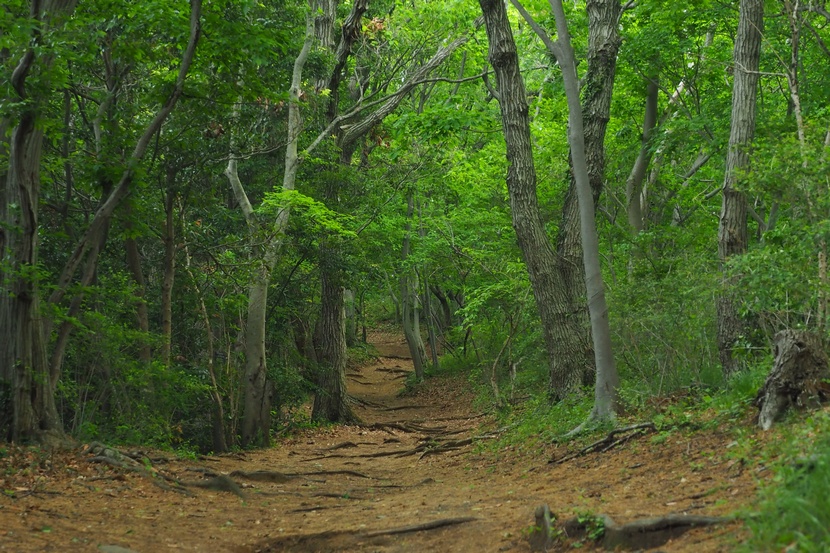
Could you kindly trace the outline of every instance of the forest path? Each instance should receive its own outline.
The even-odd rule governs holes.
[[[548,464],[550,456],[563,457],[569,446],[551,446],[531,451],[517,447],[479,451],[475,444],[486,436],[493,423],[474,409],[472,389],[465,378],[433,378],[409,394],[399,395],[412,364],[404,340],[396,334],[374,333],[369,338],[383,356],[365,367],[348,369],[348,390],[358,401],[356,411],[365,424],[313,429],[279,443],[270,449],[189,460],[155,460],[155,467],[184,481],[196,481],[206,472],[229,475],[243,486],[244,499],[225,492],[194,488],[192,497],[161,489],[144,476],[91,463],[75,454],[31,460],[28,475],[8,477],[4,483],[17,497],[0,496],[0,551],[88,551],[133,552],[184,551],[252,553],[275,552],[529,552],[526,536],[536,507],[545,502],[564,519],[578,512],[605,513],[622,522],[671,513],[725,515],[754,498],[756,475],[726,455],[730,432],[676,433],[658,444],[644,437],[606,453],[585,455],[563,464]],[[731,551],[738,524],[695,530],[658,549],[669,552]],[[26,459],[0,459],[0,470],[22,466]],[[434,523],[439,527],[413,531],[410,526]]]

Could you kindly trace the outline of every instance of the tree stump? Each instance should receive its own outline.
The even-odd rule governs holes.
[[[774,365],[756,398],[756,404],[760,411],[758,424],[763,430],[768,430],[776,420],[779,420],[790,406],[803,407],[816,407],[823,400],[830,396],[830,386],[824,381],[830,377],[828,366],[828,358],[817,335],[806,331],[784,330],[777,333],[774,339]]]

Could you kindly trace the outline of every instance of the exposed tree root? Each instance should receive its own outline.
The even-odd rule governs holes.
[[[638,550],[655,548],[660,546],[693,528],[721,524],[729,522],[729,518],[671,514],[664,516],[637,520],[623,525],[619,525],[606,515],[600,515],[593,517],[595,522],[587,522],[583,519],[575,518],[564,522],[564,533],[570,538],[582,539],[587,534],[589,525],[599,523],[602,528],[601,543],[606,550]]]
[[[374,370],[381,372],[385,372],[406,375],[410,374],[412,371],[400,368],[393,368],[379,367]]]
[[[612,430],[605,438],[601,439],[576,452],[567,455],[557,460],[552,460],[548,463],[557,464],[561,464],[592,452],[605,452],[625,443],[634,438],[645,434],[647,430],[655,431],[656,427],[651,421],[645,423],[637,424],[622,428]]]
[[[460,518],[454,518],[442,519],[425,523],[383,530],[366,532],[361,535],[366,537],[373,537],[389,535],[393,535],[430,530],[474,521],[479,519],[472,517],[462,517]]]
[[[275,471],[259,471],[247,472],[238,470],[232,472],[229,476],[254,481],[272,483],[285,483],[298,477],[297,475],[287,474]]]

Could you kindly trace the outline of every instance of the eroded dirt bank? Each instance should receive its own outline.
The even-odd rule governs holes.
[[[469,385],[461,379],[433,379],[415,394],[398,397],[410,365],[404,342],[396,335],[376,334],[371,338],[384,357],[371,365],[349,373],[350,392],[361,402],[356,408],[365,425],[316,430],[278,444],[274,449],[193,460],[157,461],[156,468],[187,482],[226,473],[242,485],[242,497],[227,492],[193,488],[191,497],[159,488],[147,476],[88,462],[81,455],[63,454],[47,458],[0,458],[5,495],[0,498],[0,551],[96,551],[103,546],[118,546],[142,553],[161,551],[227,551],[239,553],[291,551],[453,552],[530,551],[525,538],[537,506],[547,502],[555,513],[566,518],[581,510],[608,514],[618,522],[671,513],[724,515],[754,498],[756,475],[741,463],[726,458],[729,434],[673,435],[659,445],[644,437],[609,452],[591,454],[557,465],[546,462],[565,453],[564,446],[536,452],[478,452],[477,445],[494,425],[473,408]],[[672,552],[731,551],[741,527],[735,524],[693,531],[659,549]],[[438,525],[415,532],[412,525]],[[27,474],[16,471],[30,462]]]

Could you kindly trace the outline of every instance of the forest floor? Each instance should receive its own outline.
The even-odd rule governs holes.
[[[175,551],[230,552],[527,552],[536,507],[546,502],[561,520],[585,512],[608,514],[618,523],[673,513],[727,515],[755,500],[758,471],[725,456],[734,438],[730,431],[674,432],[663,441],[639,436],[609,451],[588,453],[559,464],[548,462],[575,451],[575,445],[552,445],[531,452],[512,447],[479,447],[497,431],[494,421],[474,409],[472,390],[463,378],[437,376],[407,395],[399,393],[412,366],[406,345],[398,335],[377,333],[370,338],[382,356],[367,366],[349,370],[348,383],[364,425],[317,428],[279,442],[272,449],[182,460],[165,453],[149,452],[155,471],[189,482],[225,474],[240,484],[242,497],[213,488],[162,489],[143,467],[132,471],[92,462],[84,451],[46,454],[29,449],[8,447],[0,462],[0,551],[107,551],[111,553]],[[694,529],[652,551],[707,553],[732,550],[745,534],[741,523]],[[551,551],[572,550],[573,540],[554,546]]]

